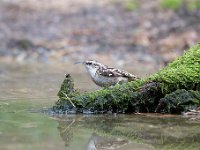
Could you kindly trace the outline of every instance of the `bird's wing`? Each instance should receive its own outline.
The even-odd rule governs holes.
[[[102,70],[98,70],[98,73],[103,76],[110,77],[118,77],[123,76],[116,70],[118,69],[110,68],[104,68],[106,69],[102,68],[100,69]]]
[[[103,76],[110,77],[126,77],[132,79],[136,79],[137,77],[129,73],[128,72],[113,68],[103,68],[100,70],[98,70],[98,73]]]

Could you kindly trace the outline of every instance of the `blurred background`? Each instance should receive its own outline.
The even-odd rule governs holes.
[[[0,62],[24,64],[29,64],[38,63],[56,65],[72,64],[77,61],[81,60],[94,59],[106,64],[120,68],[124,68],[141,76],[154,72],[176,58],[184,52],[184,50],[200,41],[200,0],[108,0],[101,0],[97,1],[91,0],[41,0],[0,0]]]
[[[83,65],[75,65],[74,62],[93,59],[107,65],[128,71],[140,77],[145,77],[157,71],[182,54],[186,50],[200,41],[200,0],[83,0],[0,0],[0,149],[9,150],[42,150],[46,149],[50,150],[77,149],[83,149],[83,145],[87,145],[90,138],[94,136],[92,128],[96,131],[97,125],[103,128],[102,131],[115,131],[115,126],[117,135],[125,131],[135,139],[139,138],[140,143],[145,143],[145,145],[136,145],[138,149],[149,150],[153,147],[168,149],[199,149],[199,123],[193,123],[175,118],[161,117],[157,119],[132,115],[128,116],[123,115],[121,118],[111,116],[111,118],[98,118],[88,122],[89,116],[70,115],[62,116],[65,118],[56,118],[51,114],[45,114],[46,110],[52,107],[58,99],[57,94],[66,73],[70,73],[75,81],[75,86],[83,92],[100,88],[94,84],[86,73]],[[121,148],[128,150],[133,149],[133,144],[128,148]],[[96,136],[95,138],[102,139],[102,137]],[[84,123],[88,123],[84,128]],[[110,142],[110,138],[105,140]]]

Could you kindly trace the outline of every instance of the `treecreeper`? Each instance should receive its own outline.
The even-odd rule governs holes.
[[[128,72],[111,67],[109,67],[106,65],[100,63],[94,60],[86,60],[88,61],[80,62],[76,62],[78,63],[82,63],[85,67],[88,73],[95,84],[101,87],[105,87],[114,86],[116,84],[121,84],[126,83],[130,81],[133,81],[139,79],[139,78],[132,74]]]

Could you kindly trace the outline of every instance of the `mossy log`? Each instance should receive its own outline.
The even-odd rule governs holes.
[[[179,113],[188,109],[200,106],[200,43],[193,47],[188,50],[181,56],[167,66],[162,69],[156,73],[146,78],[130,82],[120,85],[118,84],[112,87],[99,90],[92,92],[81,94],[76,90],[75,91],[73,81],[70,75],[67,75],[61,86],[59,93],[58,92],[59,99],[53,108],[54,111],[59,112],[67,112],[94,113],[116,112],[119,113],[146,112],[176,113]]]

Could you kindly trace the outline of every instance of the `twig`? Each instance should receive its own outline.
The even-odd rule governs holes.
[[[64,94],[66,98],[64,99],[68,100],[69,100],[69,101],[72,105],[72,106],[76,108],[76,106],[74,104],[67,95],[68,94],[66,94],[62,91],[61,90],[62,94]]]

